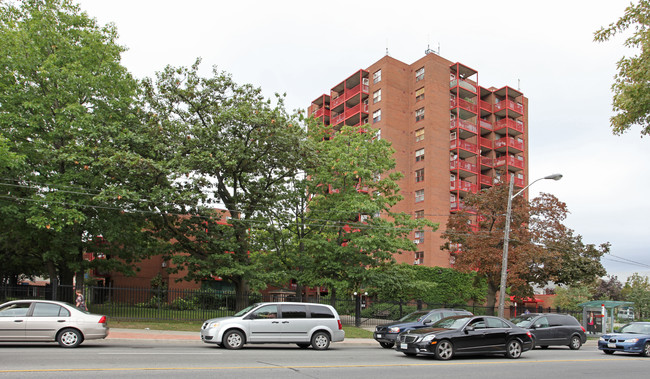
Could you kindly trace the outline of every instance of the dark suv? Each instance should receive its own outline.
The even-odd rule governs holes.
[[[569,346],[573,351],[579,349],[586,340],[585,330],[573,316],[565,314],[535,313],[521,315],[510,320],[516,325],[527,329],[532,333],[534,345],[543,348],[553,345]]]
[[[474,315],[466,310],[452,309],[435,309],[431,310],[419,310],[402,317],[400,320],[377,326],[373,335],[374,339],[378,341],[383,348],[393,348],[398,334],[404,331],[426,327],[439,320],[446,317],[461,315]]]

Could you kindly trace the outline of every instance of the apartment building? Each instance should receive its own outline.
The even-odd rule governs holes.
[[[381,138],[390,141],[395,150],[396,169],[405,175],[399,184],[404,200],[394,207],[393,211],[409,213],[417,218],[423,217],[440,224],[439,232],[413,230],[411,237],[418,247],[416,253],[408,252],[395,257],[397,261],[430,266],[449,267],[453,264],[454,255],[439,248],[445,241],[440,238],[450,214],[463,209],[465,196],[491,186],[507,173],[506,182],[513,178],[516,189],[524,188],[528,182],[528,99],[518,90],[508,86],[496,87],[482,85],[476,70],[458,62],[454,63],[428,50],[424,57],[409,65],[387,55],[365,69],[358,70],[312,102],[308,109],[309,113],[327,125],[337,126],[369,124],[380,131]]]

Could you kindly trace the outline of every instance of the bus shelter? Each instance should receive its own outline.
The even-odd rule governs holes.
[[[596,334],[600,333],[604,334],[608,332],[613,332],[614,328],[614,323],[615,309],[624,306],[631,306],[635,303],[624,301],[598,300],[592,300],[578,305],[583,309],[582,325],[588,332]]]

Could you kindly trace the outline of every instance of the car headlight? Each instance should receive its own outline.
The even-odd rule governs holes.
[[[390,327],[389,330],[390,333],[398,333],[400,332],[400,328],[398,327]]]
[[[423,337],[422,342],[428,342],[433,340],[437,336],[433,335],[427,335]]]
[[[607,340],[601,336],[599,339],[599,341],[601,341],[605,342]]]
[[[635,343],[639,341],[639,339],[637,338],[633,338],[631,339],[627,339],[622,342],[629,343]]]
[[[208,328],[215,328],[219,327],[220,323],[218,322],[213,323],[209,324]]]

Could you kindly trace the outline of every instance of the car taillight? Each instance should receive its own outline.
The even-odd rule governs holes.
[[[107,316],[103,316],[99,319],[98,323],[103,324],[105,324],[107,320],[106,317]]]
[[[586,332],[586,330],[582,325],[581,327],[582,331],[585,332]]]
[[[340,320],[337,320],[339,330],[340,330],[344,329],[342,328],[342,324]]]

